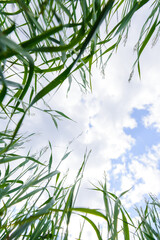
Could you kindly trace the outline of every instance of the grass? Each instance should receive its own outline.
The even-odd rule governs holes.
[[[74,74],[79,74],[81,81],[77,82],[82,92],[92,91],[91,77],[92,73],[92,65],[98,61],[101,68],[105,66],[122,41],[127,39],[132,18],[145,6],[151,5],[149,14],[144,21],[136,46],[137,56],[131,72],[132,74],[136,65],[141,78],[140,57],[151,39],[156,43],[159,35],[159,1],[144,0],[138,1],[129,1],[125,0],[117,1],[112,0],[104,1],[100,0],[94,1],[83,0],[79,1],[39,0],[1,0],[0,5],[0,106],[0,118],[2,127],[0,133],[0,162],[1,166],[0,177],[0,239],[68,239],[70,232],[70,221],[74,214],[90,224],[98,239],[118,239],[121,232],[124,239],[127,240],[134,236],[138,239],[159,239],[159,211],[160,203],[155,197],[151,196],[144,209],[136,209],[140,219],[136,225],[122,205],[120,200],[124,193],[119,197],[108,191],[106,180],[93,190],[103,195],[104,209],[99,210],[81,207],[75,207],[75,203],[83,176],[85,165],[90,153],[85,153],[83,162],[71,187],[66,184],[67,176],[63,176],[56,167],[53,171],[52,160],[52,146],[49,142],[50,156],[47,163],[44,163],[42,154],[32,156],[29,151],[27,155],[21,155],[20,150],[27,140],[20,132],[22,124],[27,114],[29,114],[31,107],[50,115],[56,127],[58,127],[58,118],[64,118],[71,119],[59,110],[53,111],[47,103],[47,97],[51,92],[55,91],[68,79],[69,84],[68,91],[71,90]],[[103,235],[97,223],[93,220],[93,216],[104,221],[107,231],[107,236]],[[69,157],[70,151],[63,156],[60,162]],[[45,108],[40,108],[39,101],[43,101]],[[79,234],[79,240],[83,234],[83,226]],[[102,34],[102,23],[106,33]],[[107,60],[103,63],[105,54]],[[134,234],[130,232],[131,228]]]

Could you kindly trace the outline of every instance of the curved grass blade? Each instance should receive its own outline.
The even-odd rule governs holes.
[[[92,220],[85,216],[81,215],[79,216],[83,217],[86,221],[88,221],[95,231],[97,235],[98,240],[103,240],[101,236],[100,232],[96,225]]]
[[[23,90],[19,97],[19,100],[22,100],[27,92],[28,89],[30,85],[34,71],[34,63],[32,58],[23,48],[12,41],[4,36],[4,35],[0,33],[0,42],[6,46],[19,54],[21,54],[21,55],[26,57],[28,59],[29,69],[28,79],[27,80]],[[16,110],[20,103],[19,101],[18,101],[15,107],[15,111]],[[24,58],[24,65],[26,61],[25,60]],[[23,59],[19,56],[22,61]]]
[[[108,220],[106,216],[99,211],[95,209],[83,208],[71,208],[70,210],[72,211],[79,212],[87,214],[89,214],[103,218],[104,220],[108,222]]]
[[[40,73],[44,73],[58,71],[63,69],[64,68],[64,64],[61,65],[53,68],[42,69],[38,67],[35,67],[34,71],[35,69],[35,72]]]

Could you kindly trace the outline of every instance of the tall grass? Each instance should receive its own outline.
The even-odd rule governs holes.
[[[66,1],[52,0],[1,0],[0,5],[0,106],[1,127],[0,132],[0,162],[1,166],[0,195],[0,239],[68,239],[70,219],[73,213],[81,217],[91,225],[98,240],[103,238],[98,226],[92,219],[92,215],[102,219],[106,224],[108,234],[107,239],[118,239],[119,232],[123,232],[124,239],[131,239],[130,227],[135,230],[134,235],[139,239],[159,239],[159,202],[151,196],[151,202],[146,202],[146,210],[137,210],[140,217],[137,227],[122,205],[119,197],[107,191],[106,181],[94,189],[103,195],[104,205],[104,211],[86,208],[75,208],[75,203],[88,154],[84,154],[84,160],[71,187],[64,183],[67,176],[62,176],[58,169],[52,170],[52,149],[50,144],[51,153],[47,164],[43,162],[42,156],[32,156],[30,152],[26,155],[21,155],[19,150],[26,140],[19,132],[26,115],[34,107],[50,115],[57,127],[57,116],[70,118],[60,111],[54,111],[45,103],[48,95],[59,87],[68,79],[68,92],[71,88],[72,82],[77,80],[73,75],[78,73],[81,78],[77,83],[82,91],[92,90],[91,77],[93,64],[99,61],[100,67],[104,67],[121,42],[127,38],[131,21],[135,14],[146,5],[151,5],[150,12],[144,23],[136,45],[137,57],[133,65],[132,74],[136,65],[141,77],[140,57],[151,38],[154,39],[153,44],[157,41],[159,34],[159,1],[144,0],[138,1],[123,0],[119,1],[110,0],[106,1],[102,0],[92,1],[82,0],[78,1],[70,0]],[[38,103],[43,100],[46,109],[41,109]],[[107,56],[107,60],[103,63],[103,55]],[[63,157],[69,157],[69,153]]]

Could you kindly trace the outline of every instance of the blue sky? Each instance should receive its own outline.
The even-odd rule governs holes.
[[[160,133],[156,131],[156,127],[155,129],[154,126],[145,127],[144,122],[143,120],[145,116],[149,115],[149,112],[147,106],[146,109],[133,109],[133,113],[132,111],[131,117],[135,119],[137,123],[137,126],[133,129],[128,128],[124,128],[124,130],[127,135],[131,135],[136,141],[135,145],[132,147],[131,152],[133,155],[137,155],[145,153],[146,151],[154,145],[158,144],[160,141]]]
[[[142,109],[138,109],[134,108],[130,116],[136,121],[136,125],[133,129],[129,128],[124,128],[124,132],[128,135],[129,135],[133,138],[134,138],[135,142],[131,149],[127,151],[121,156],[117,159],[112,159],[112,170],[111,168],[110,173],[111,175],[114,169],[115,169],[117,164],[121,165],[125,157],[126,160],[125,163],[125,169],[129,174],[130,170],[129,167],[132,161],[132,159],[137,158],[145,154],[148,154],[148,151],[154,147],[152,146],[157,146],[160,142],[160,132],[158,132],[156,128],[152,125],[148,127],[145,126],[144,119],[145,117],[149,116],[149,106],[144,106],[144,108]],[[121,184],[122,184],[121,180],[122,172],[119,172],[118,176],[117,177],[112,179],[111,182],[111,186],[114,191],[120,189],[121,189]],[[135,179],[134,183],[139,184],[143,182],[143,180],[141,179]],[[160,162],[159,160],[157,166],[159,170],[160,168]],[[133,173],[132,176],[134,178]],[[158,183],[154,183],[157,184],[158,186]],[[151,180],[152,182],[152,177]]]

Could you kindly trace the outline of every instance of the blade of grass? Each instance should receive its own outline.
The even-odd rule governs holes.
[[[90,223],[90,224],[93,228],[96,233],[98,240],[102,240],[102,238],[99,230],[93,221],[87,217],[82,215],[80,215],[80,216]]]

